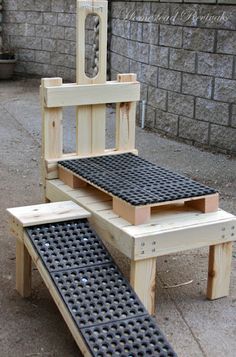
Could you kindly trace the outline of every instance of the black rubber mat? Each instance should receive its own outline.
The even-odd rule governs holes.
[[[54,284],[62,298],[86,343],[92,355],[98,357],[116,356],[127,357],[146,356],[173,357],[177,356],[159,328],[155,320],[149,316],[143,305],[110,256],[100,239],[92,229],[86,219],[41,225],[27,228],[28,235],[36,252],[41,258]]]
[[[174,172],[151,163],[131,153],[121,154],[69,160],[59,161],[58,164],[83,178],[90,183],[100,188],[113,195],[118,197],[135,206],[152,204],[205,195],[216,193],[216,190]]]

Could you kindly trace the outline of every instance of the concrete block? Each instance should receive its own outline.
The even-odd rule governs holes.
[[[74,55],[76,54],[76,46],[75,42],[71,41],[61,40],[57,40],[57,51],[60,53],[62,53]]]
[[[222,148],[230,151],[235,153],[236,151],[236,139],[235,141],[236,135],[236,129],[228,127],[224,127],[220,125],[212,124],[211,123],[210,130],[210,144],[219,148]]]
[[[152,2],[151,5],[151,13],[153,16],[153,21],[154,23],[163,24],[169,24],[170,22],[169,16],[170,14],[170,8],[168,3],[165,4],[165,3]]]
[[[170,63],[169,65],[170,69],[173,69],[188,72],[195,72],[195,52],[182,49],[172,49],[171,47],[170,52]]]
[[[232,54],[236,55],[236,31],[218,31],[217,40],[217,52],[222,53],[228,54]]]
[[[112,34],[118,36],[125,38],[129,38],[130,36],[130,21],[125,20],[121,19],[112,19]]]
[[[42,42],[41,38],[28,37],[16,36],[11,36],[11,45],[12,47],[28,49],[33,49],[40,50],[42,46]]]
[[[187,27],[185,26],[197,27],[198,25],[198,17],[197,17],[200,5],[196,4],[170,4],[170,24],[175,25],[177,25]]]
[[[153,66],[145,64],[141,64],[141,73],[140,80],[145,83],[157,87],[157,82],[158,68],[155,66]]]
[[[58,14],[56,13],[44,13],[43,16],[43,24],[48,25],[57,25],[57,20]]]
[[[213,100],[209,100],[200,98],[196,98],[196,111],[195,115],[197,119],[211,122],[212,123],[216,123],[222,125],[228,125],[229,119],[229,104],[227,103],[218,102]]]
[[[111,65],[112,69],[113,69],[121,73],[129,73],[129,59],[120,55],[112,53],[111,54],[111,59],[110,57]]]
[[[167,91],[157,88],[150,86],[148,88],[148,103],[152,106],[159,109],[166,110],[167,102]]]
[[[165,47],[151,45],[150,48],[150,59],[149,63],[152,65],[154,65],[164,67],[168,67],[168,53],[169,49]]]
[[[26,61],[33,62],[35,61],[35,50],[18,49],[17,54],[18,59],[19,61],[23,61],[28,62]]]
[[[24,36],[24,37],[31,36],[31,37],[35,36],[35,25],[26,23],[22,23],[24,24],[18,24],[18,33],[16,33],[17,35]]]
[[[112,51],[121,55],[127,56],[128,58],[129,42],[127,39],[116,36],[112,36],[111,43],[111,49]]]
[[[208,5],[199,5],[199,9],[198,13],[199,17],[198,26],[200,27],[220,29],[229,29],[235,30],[236,28],[236,7],[234,6],[230,6]]]
[[[133,41],[129,41],[128,50],[128,54],[131,59],[137,59],[141,62],[144,63],[148,63],[149,61],[149,45],[144,43]]]
[[[193,74],[185,74],[184,72],[183,77],[182,92],[186,94],[190,94],[196,96],[207,98],[211,98],[213,82],[213,78],[212,77]]]
[[[42,39],[42,50],[53,52],[57,50],[57,41],[54,39]]]
[[[209,123],[204,122],[187,118],[188,117],[181,116],[179,119],[179,137],[203,144],[207,144],[208,142],[209,127]]]
[[[46,64],[50,63],[50,52],[46,51],[36,51],[35,54],[35,60],[36,62]]]
[[[143,23],[143,42],[156,45],[158,44],[159,30],[159,25],[154,23]]]
[[[64,12],[71,13],[76,13],[76,0],[66,0],[64,3]]]
[[[227,55],[214,54],[206,53],[199,53],[197,54],[198,62],[198,73],[203,74],[216,76],[217,77],[232,78],[233,68],[233,56]]]
[[[181,72],[170,70],[162,68],[159,68],[158,87],[161,88],[173,91],[180,91],[181,85]]]
[[[140,41],[141,43],[143,35],[143,34],[142,30],[143,31],[142,23],[140,22],[130,22],[130,39],[136,41]]]
[[[231,122],[231,126],[236,128],[236,105],[233,105],[232,108],[232,115]]]
[[[147,105],[146,110],[145,127],[148,128],[154,128],[155,124],[156,113],[154,108],[149,105]]]
[[[160,25],[160,45],[162,45],[172,47],[177,47],[177,48],[182,46],[182,27],[165,25]]]
[[[51,0],[51,11],[54,12],[63,12],[64,10],[64,0]]]
[[[199,51],[213,52],[214,48],[215,31],[210,29],[192,28],[184,27],[183,30],[183,48],[192,50]]]
[[[43,14],[39,12],[29,11],[28,11],[24,14],[26,14],[26,21],[24,22],[31,24],[42,24],[43,22]]]
[[[18,0],[13,0],[9,1],[5,1],[4,4],[4,8],[5,12],[7,10],[17,10]]]
[[[75,27],[76,25],[76,16],[75,14],[71,14],[59,13],[58,16],[58,25],[60,26],[64,26]]]
[[[236,101],[236,80],[231,80],[216,78],[215,80],[214,99],[227,102],[235,103]]]
[[[172,92],[168,92],[168,111],[172,113],[190,117],[193,117],[194,109],[194,97],[187,95]]]
[[[76,31],[74,27],[66,27],[65,30],[65,39],[67,40],[76,41]]]
[[[173,114],[156,109],[156,115],[155,128],[164,132],[172,136],[177,136],[178,126],[178,115]]]
[[[64,39],[65,37],[65,28],[61,26],[52,26],[51,31],[51,38],[54,39]]]
[[[45,38],[50,38],[51,34],[51,26],[47,25],[35,25],[35,31],[36,37]]]
[[[130,60],[129,63],[130,61],[130,67],[129,72],[134,73],[138,74],[137,75],[138,80],[141,81],[142,79],[142,65],[141,63],[134,60]]]
[[[4,22],[7,23],[16,23],[14,24],[21,23],[26,23],[27,19],[27,13],[22,11],[9,11],[4,13]]]

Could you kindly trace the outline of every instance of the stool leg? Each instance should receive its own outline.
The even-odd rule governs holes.
[[[232,251],[232,242],[227,242],[229,243],[225,243],[214,245],[215,246],[210,246],[209,251],[209,260],[208,275],[207,298],[211,300],[217,299],[223,297],[228,296],[229,292],[230,278],[231,271]]]
[[[31,293],[31,258],[23,242],[17,239],[16,244],[16,289],[22,297],[29,297]]]
[[[150,258],[145,260],[135,261],[131,261],[131,270],[130,281],[133,288],[146,308],[150,314],[155,314],[155,303],[156,281],[156,258]]]

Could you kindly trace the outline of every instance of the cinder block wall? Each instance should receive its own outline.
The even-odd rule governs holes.
[[[66,80],[75,81],[75,58],[76,48],[75,44],[76,0],[5,0],[3,3],[3,30],[4,40],[8,42],[11,48],[15,49],[17,54],[18,60],[16,72],[24,74],[31,74],[41,76],[60,76]],[[91,69],[91,55],[93,40],[93,33],[92,24],[88,24],[89,29],[87,39],[87,56],[88,58],[87,65],[89,72]]]
[[[112,6],[112,28],[111,61],[113,79],[118,72],[136,72],[142,84],[142,99],[147,100],[146,126],[151,129],[159,131],[172,137],[177,137],[192,144],[208,147],[215,148],[224,152],[236,152],[236,18],[236,0],[163,0],[163,2],[155,1],[113,1]]]
[[[118,72],[136,72],[142,84],[142,97],[147,103],[146,127],[193,144],[232,153],[236,151],[236,0],[184,0],[118,1],[112,0],[111,72],[114,79]],[[18,56],[18,62],[16,70],[18,73],[42,76],[60,76],[69,81],[75,81],[75,10],[76,0],[3,0],[3,35],[11,47],[15,48]],[[90,23],[87,41],[87,69],[91,73],[91,56],[94,32]]]

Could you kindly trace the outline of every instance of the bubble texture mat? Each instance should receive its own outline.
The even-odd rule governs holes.
[[[212,194],[218,192],[213,189],[186,177],[151,163],[131,153],[120,154],[69,160],[59,161],[58,165],[63,167],[95,186],[114,196],[118,197],[134,206],[155,204],[182,199],[184,199]]]
[[[30,240],[35,250],[42,260],[52,280],[84,339],[92,355],[97,357],[116,356],[129,357],[144,356],[173,357],[177,356],[159,328],[155,319],[151,318],[128,282],[123,276],[100,239],[91,228],[87,219],[80,219],[71,221],[47,224],[26,228]]]

